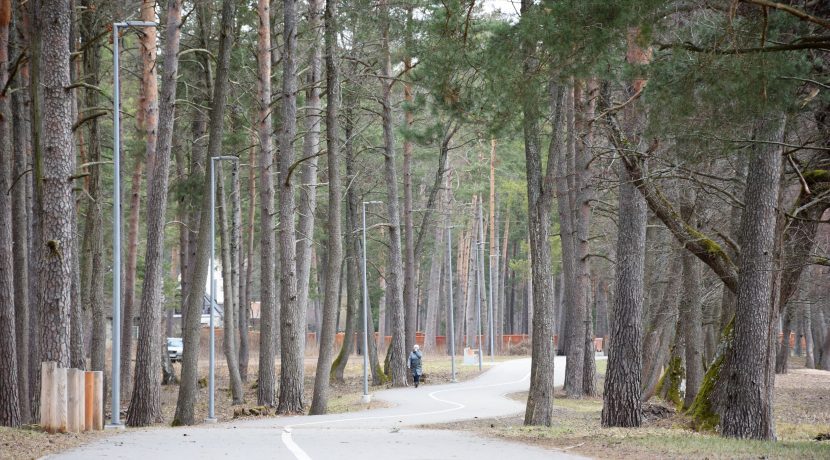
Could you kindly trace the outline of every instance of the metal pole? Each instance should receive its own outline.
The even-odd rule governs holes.
[[[447,238],[448,242],[447,247],[448,271],[449,306],[450,323],[449,327],[451,363],[451,380],[453,383],[457,382],[456,376],[455,359],[455,345],[454,322],[454,310],[453,287],[452,260],[452,243],[451,226],[447,226]]]
[[[209,408],[207,422],[216,422],[214,410],[214,383],[215,361],[215,332],[214,315],[216,292],[215,267],[215,174],[215,162],[218,158],[211,158],[210,165],[210,226],[211,250],[209,262],[210,280],[210,297],[209,301],[210,315],[210,342],[209,373]]]
[[[123,428],[120,418],[120,367],[121,345],[121,195],[120,172],[120,69],[119,59],[120,55],[119,28],[134,27],[155,27],[159,25],[154,22],[135,21],[113,23],[113,152],[114,173],[113,208],[113,302],[112,325],[112,374],[111,378],[112,384],[111,423],[106,427],[114,429]]]
[[[479,248],[482,243],[477,240],[475,254],[477,267],[476,290],[477,314],[478,349],[479,370],[482,371],[482,337],[481,314],[481,292],[482,276],[480,267],[484,267],[480,262]]]
[[[492,362],[495,362],[494,353],[495,348],[494,343],[495,330],[494,325],[494,308],[493,275],[493,261],[492,246],[490,249],[491,253],[488,260],[489,262],[489,307],[490,313],[489,318],[490,354]]]
[[[367,273],[367,257],[366,234],[366,206],[367,202],[362,202],[362,213],[363,233],[362,237],[363,243],[363,330],[363,393],[362,402],[366,403],[370,402],[370,396],[368,390],[368,296]],[[350,338],[346,338],[348,341]]]
[[[113,101],[113,125],[114,133],[113,158],[114,162],[113,219],[113,287],[112,338],[112,391],[112,404],[111,426],[116,427],[121,426],[120,415],[120,362],[121,320],[121,198],[120,175],[120,92],[119,59],[119,37],[118,30],[122,23],[113,23],[113,76],[114,80]]]

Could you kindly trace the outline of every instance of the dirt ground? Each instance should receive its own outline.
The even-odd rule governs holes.
[[[518,416],[441,425],[436,428],[468,430],[487,436],[492,436],[580,454],[596,458],[619,459],[645,459],[680,458],[686,459],[757,458],[830,459],[830,406],[830,372],[800,368],[796,363],[787,375],[776,375],[775,404],[774,409],[778,442],[766,442],[725,439],[713,433],[698,433],[688,428],[690,420],[654,399],[646,408],[646,416],[643,427],[637,429],[601,428],[600,423],[602,396],[569,401],[562,392],[555,395],[554,424],[550,427],[523,427],[523,416]],[[510,395],[517,400],[525,401],[528,393]],[[604,369],[599,369],[600,377],[598,388],[602,390]],[[817,437],[827,439],[820,442]]]

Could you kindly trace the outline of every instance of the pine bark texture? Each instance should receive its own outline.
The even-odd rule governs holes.
[[[611,342],[613,346],[608,361],[603,402],[602,426],[639,427],[642,421],[641,397],[640,393],[642,365],[641,349],[642,343],[642,329],[641,322],[644,292],[644,279],[647,208],[642,195],[637,192],[625,168],[620,166],[619,212],[616,275],[616,285],[614,299],[614,320],[611,326]]]
[[[190,425],[195,423],[195,405],[198,388],[199,335],[201,314],[204,296],[204,288],[208,273],[208,261],[210,254],[210,220],[208,216],[210,208],[209,175],[205,175],[197,196],[202,196],[201,211],[198,221],[198,232],[196,249],[186,302],[183,313],[183,332],[184,352],[182,362],[181,382],[173,425]],[[223,0],[220,37],[212,104],[210,112],[209,135],[207,154],[208,159],[221,154],[225,109],[227,101],[230,56],[233,43],[233,26],[236,9],[236,2],[229,0]]]
[[[66,0],[42,0],[40,7],[40,22],[38,30],[41,37],[40,68],[49,70],[39,75],[42,94],[42,125],[32,127],[40,132],[40,155],[36,156],[34,168],[40,215],[40,234],[37,243],[41,252],[39,267],[40,341],[40,361],[55,361],[59,367],[69,367],[70,310],[73,250],[72,216],[75,212],[71,177],[75,172],[72,132],[72,102],[66,92],[71,83],[69,67],[70,59],[70,2]]]
[[[734,332],[734,344],[727,359],[725,390],[726,407],[721,418],[721,432],[728,437],[759,439],[774,439],[770,374],[775,375],[770,366],[771,339],[771,322],[775,317],[773,297],[774,293],[776,226],[782,155],[777,142],[783,141],[784,117],[771,114],[760,119],[756,132],[773,142],[766,144],[755,144],[752,152],[744,197],[745,207],[741,223],[741,250]]]
[[[147,195],[147,242],[145,260],[145,270],[140,308],[140,320],[135,369],[135,381],[126,421],[129,426],[145,426],[161,421],[160,380],[158,370],[162,367],[161,354],[157,351],[162,344],[161,329],[164,247],[164,227],[166,220],[167,201],[173,129],[175,114],[176,82],[181,21],[182,0],[167,0],[167,21],[162,78],[162,94],[159,102],[154,102],[155,97],[148,97],[148,113],[144,116],[147,129],[148,188]],[[147,28],[142,53],[145,57],[145,66],[155,67],[156,59],[155,28]],[[142,6],[142,20],[154,20],[154,2],[145,2]],[[154,82],[146,85],[147,90],[156,90],[155,70],[149,72],[145,71],[145,76]],[[156,112],[160,115],[153,121]]]
[[[12,230],[12,195],[10,190],[13,159],[10,96],[4,92],[0,97],[0,370],[0,417],[0,425],[15,427],[19,425],[21,420],[18,387],[18,377],[15,323],[14,266]],[[11,0],[1,0],[0,5],[0,83],[6,85],[9,75],[9,35],[12,11]]]
[[[528,204],[528,235],[530,243],[531,277],[534,288],[532,306],[533,313],[530,388],[523,424],[550,426],[553,418],[554,364],[554,346],[551,338],[554,332],[554,290],[550,238],[551,207],[554,194],[555,157],[563,145],[562,119],[563,115],[563,89],[551,83],[549,89],[549,99],[553,130],[549,146],[546,170],[543,177],[543,171],[540,142],[540,114],[537,105],[537,94],[526,94],[522,99],[522,124],[525,146]],[[537,45],[529,40],[524,40],[521,45],[524,62],[524,72],[530,76],[538,71]],[[530,14],[533,3],[529,0],[522,0],[521,13],[523,17]]]
[[[389,36],[389,6],[387,0],[380,0],[382,38],[381,42],[383,65],[382,74],[385,78],[381,82],[382,100],[381,98],[383,133],[385,158],[384,165],[387,192],[386,203],[388,212],[390,245],[389,254],[389,276],[387,280],[387,294],[391,302],[391,331],[392,341],[388,351],[389,375],[393,386],[400,387],[407,385],[406,359],[408,351],[405,347],[405,310],[402,290],[403,286],[403,265],[401,243],[401,225],[395,149],[391,94],[393,82],[389,79],[392,75]]]
[[[685,370],[686,380],[683,405],[686,409],[691,406],[695,399],[703,380],[704,368],[702,319],[702,310],[700,290],[700,270],[695,256],[689,251],[684,251],[681,257],[682,263],[683,283],[681,300],[679,309],[685,348]],[[688,222],[694,223],[694,197],[688,195],[680,208],[682,217]]]
[[[346,192],[346,219],[345,246],[347,294],[347,301],[344,332],[344,337],[353,337],[356,330],[356,324],[357,312],[361,305],[360,270],[358,260],[360,256],[359,229],[359,212],[360,204],[355,186],[349,186]],[[346,96],[344,100],[344,130],[345,142],[344,146],[346,177],[351,178],[355,177],[355,167],[353,143],[354,124],[352,107],[354,102],[353,98]],[[331,368],[331,379],[339,383],[344,383],[344,371],[354,344],[353,340],[344,340]],[[381,300],[379,304],[378,324],[380,344],[384,344],[384,319],[385,301]],[[331,27],[327,21],[326,28],[330,27],[334,30],[335,23]],[[327,50],[327,60],[331,51]],[[326,6],[328,12],[328,2]]]
[[[275,219],[274,159],[271,134],[272,126],[270,105],[271,99],[271,64],[270,53],[271,43],[270,20],[270,2],[266,0],[258,0],[258,10],[259,20],[257,56],[258,54],[258,119],[259,153],[260,213],[261,217],[260,236],[260,269],[261,289],[260,294],[261,312],[259,362],[257,395],[258,404],[270,407],[276,406],[275,349],[269,345],[275,341],[275,329],[279,326],[273,322],[276,309],[276,287],[275,268],[276,262]]]
[[[16,341],[18,388],[21,419],[21,424],[29,423],[31,418],[29,378],[30,366],[38,360],[30,356],[29,342],[31,333],[30,324],[30,271],[33,267],[29,253],[30,233],[28,189],[31,182],[31,174],[24,174],[31,166],[31,127],[29,122],[30,112],[30,101],[28,97],[28,64],[22,64],[19,70],[17,90],[11,94],[12,110],[14,163],[12,170],[12,177],[20,178],[17,185],[11,190],[12,206],[12,229],[14,268],[15,336]],[[27,22],[21,7],[15,21],[18,25],[16,33],[20,53],[24,52],[22,47],[25,42],[22,23]]]
[[[294,149],[293,142],[296,134],[297,114],[297,0],[283,0],[283,12],[284,26],[283,31],[284,45],[282,59],[283,66],[282,85],[282,126],[279,138],[279,164],[281,175],[279,179],[280,251],[280,310],[281,369],[277,412],[281,414],[303,413],[304,351],[306,328],[306,312],[298,301],[298,292],[295,220],[295,187],[290,176],[286,178],[294,161]]]
[[[340,98],[339,76],[337,58],[337,7],[336,0],[327,0],[325,8],[325,51],[326,73],[326,130],[329,189],[327,261],[322,326],[319,338],[319,354],[316,371],[312,404],[310,414],[322,414],[327,412],[328,394],[330,376],[329,372],[333,356],[336,327],[335,321],[340,304],[340,286],[343,252],[343,241],[341,225],[341,192],[339,160],[340,150],[338,113]],[[310,3],[309,8],[319,9],[322,1],[316,0]]]
[[[303,138],[301,182],[298,192],[299,197],[297,210],[299,214],[297,236],[297,277],[298,305],[302,311],[308,312],[315,222],[317,203],[318,161],[320,151],[321,111],[321,93],[322,41],[323,27],[321,19],[323,12],[322,0],[311,0],[308,5],[307,19],[312,41],[308,55],[308,72],[305,83],[306,88],[305,92],[306,98],[304,106],[305,134]]]

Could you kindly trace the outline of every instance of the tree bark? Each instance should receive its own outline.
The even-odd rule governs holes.
[[[724,382],[726,407],[721,418],[722,433],[729,437],[759,439],[774,439],[771,392],[774,375],[770,366],[772,321],[775,317],[774,289],[776,225],[782,153],[776,143],[783,139],[784,121],[782,116],[768,115],[760,120],[756,132],[774,142],[767,144],[755,144],[752,153],[744,198],[745,207],[741,223],[741,253],[734,328],[734,344],[727,357]]]
[[[670,346],[674,338],[678,316],[678,295],[682,277],[676,275],[682,273],[682,267],[681,262],[683,249],[678,247],[672,251],[671,262],[669,269],[668,285],[664,291],[657,307],[651,316],[644,335],[642,353],[642,387],[641,400],[645,402],[653,396],[656,390],[663,366],[666,361]]]
[[[549,86],[549,101],[551,109],[553,131],[548,150],[547,167],[544,176],[540,149],[540,114],[537,105],[541,94],[531,91],[522,98],[523,132],[525,143],[528,203],[528,234],[530,242],[531,274],[533,289],[532,361],[529,392],[524,421],[524,425],[541,425],[550,426],[552,422],[554,381],[554,345],[551,339],[554,329],[554,290],[551,263],[551,247],[549,241],[550,217],[552,201],[555,194],[554,185],[555,155],[562,149],[564,133],[562,129],[563,107],[563,90],[551,82]],[[531,76],[538,71],[537,45],[526,38],[521,44],[521,50],[524,57],[524,73]],[[533,5],[531,0],[521,0],[521,17],[528,16]]]
[[[243,404],[244,400],[244,392],[240,375],[236,345],[236,313],[238,301],[237,291],[234,285],[233,263],[232,259],[233,233],[231,221],[233,217],[229,215],[225,190],[223,170],[220,166],[217,170],[217,191],[219,206],[218,218],[220,222],[222,271],[224,295],[223,302],[224,313],[223,318],[223,351],[225,355],[228,371],[233,405]],[[238,176],[238,168],[234,175]],[[233,167],[236,169],[236,161]],[[236,196],[232,197],[236,201]]]
[[[298,306],[304,312],[308,312],[311,265],[313,257],[312,250],[317,205],[318,159],[320,153],[321,107],[320,89],[322,81],[321,73],[322,59],[322,23],[323,5],[322,0],[310,0],[308,6],[308,27],[312,34],[308,60],[308,74],[306,78],[305,125],[301,179],[298,208],[299,216],[297,243],[297,276]],[[317,329],[319,343],[319,329]]]
[[[426,310],[424,345],[424,352],[435,352],[438,313],[441,307],[440,298],[440,289],[442,277],[442,268],[444,264],[444,257],[445,251],[440,250],[444,245],[444,239],[445,229],[437,225],[435,227],[434,248],[431,259],[431,265],[429,275],[429,279]],[[443,201],[439,199],[439,204]],[[441,211],[439,207],[438,212]]]
[[[168,0],[166,37],[162,78],[162,94],[159,102],[157,95],[156,70],[156,31],[152,26],[145,29],[142,41],[142,53],[144,64],[146,151],[148,168],[147,215],[147,243],[145,259],[145,270],[140,308],[140,320],[135,369],[135,383],[127,416],[127,425],[132,426],[145,426],[161,421],[160,381],[158,371],[162,366],[162,357],[158,350],[162,343],[161,328],[161,319],[163,296],[164,227],[166,220],[167,194],[175,112],[176,86],[182,7],[181,0]],[[155,19],[155,1],[145,1],[142,5],[142,20],[151,21]]]
[[[40,23],[37,29],[41,37],[40,67],[50,70],[40,75],[38,83],[42,90],[42,124],[33,128],[40,131],[40,150],[36,156],[34,167],[41,232],[37,244],[42,252],[39,265],[40,341],[40,361],[55,361],[59,367],[69,367],[69,350],[72,264],[74,255],[73,251],[72,216],[75,212],[70,176],[74,174],[75,165],[72,140],[71,100],[66,94],[66,89],[70,84],[70,5],[68,0],[42,0],[40,7]]]
[[[130,188],[130,210],[127,224],[128,228],[126,264],[124,268],[123,295],[123,309],[121,342],[121,374],[120,378],[122,399],[130,394],[132,386],[132,365],[134,334],[133,334],[135,311],[135,294],[139,224],[141,197],[141,185],[144,166],[144,160],[141,156],[136,155]],[[143,103],[139,111],[146,114],[148,110]],[[138,129],[145,132],[142,122]],[[138,121],[145,116],[137,117]],[[155,107],[152,112],[157,113]]]
[[[21,424],[28,424],[31,418],[29,378],[30,368],[37,360],[30,357],[30,288],[29,275],[32,265],[28,249],[31,235],[29,221],[30,208],[27,197],[31,174],[25,174],[30,167],[31,151],[30,101],[28,97],[28,64],[22,64],[19,70],[17,90],[11,94],[12,111],[14,163],[11,176],[20,179],[11,192],[12,210],[12,227],[14,275],[15,333],[17,360],[17,373]],[[24,53],[25,37],[23,31],[26,11],[21,7],[16,12],[15,21],[18,27],[15,32],[18,42],[19,53]]]
[[[703,379],[704,369],[701,295],[699,287],[700,281],[700,272],[696,258],[690,251],[683,251],[681,258],[683,278],[682,295],[679,310],[685,346],[685,370],[686,380],[683,405],[686,409],[691,406],[695,399]],[[694,195],[685,196],[680,209],[683,219],[695,225]]]
[[[384,160],[387,191],[386,201],[389,221],[390,248],[389,253],[389,276],[387,280],[387,295],[391,301],[391,316],[392,340],[387,357],[391,382],[394,387],[401,387],[407,384],[405,336],[405,311],[402,293],[403,281],[403,266],[401,246],[401,230],[395,148],[391,93],[393,85],[389,39],[389,6],[387,0],[381,0],[380,7],[381,13],[381,44],[383,64],[381,86],[382,97],[381,101],[384,147],[385,156]]]
[[[315,378],[313,399],[310,414],[322,414],[327,412],[328,392],[336,326],[335,321],[340,304],[340,285],[342,266],[343,250],[341,222],[341,193],[339,159],[340,149],[338,110],[340,101],[339,72],[337,58],[337,7],[336,0],[327,0],[325,8],[325,51],[326,73],[326,137],[329,181],[328,238],[327,247],[328,251],[322,327],[319,338],[319,354]],[[320,9],[319,1],[312,1],[308,8]],[[351,340],[351,336],[347,336],[345,340]]]
[[[183,313],[183,330],[184,354],[182,361],[182,369],[181,382],[173,425],[189,425],[195,422],[194,406],[198,389],[198,370],[200,321],[210,253],[210,222],[208,216],[210,208],[210,194],[208,188],[209,174],[205,178],[195,196],[202,196],[201,214],[198,220],[198,238],[187,300]],[[236,5],[233,0],[223,0],[220,38],[212,104],[210,112],[210,123],[207,156],[210,158],[221,155],[225,108],[227,100],[230,57],[233,41],[233,27]]]
[[[642,421],[641,399],[640,394],[642,363],[641,351],[642,337],[641,321],[643,304],[645,253],[646,207],[644,198],[635,189],[625,168],[620,166],[620,177],[617,260],[616,271],[616,291],[614,297],[614,321],[611,325],[611,341],[613,347],[609,357],[606,375],[602,417],[602,426],[639,427]]]
[[[271,64],[270,53],[271,43],[270,20],[270,2],[266,0],[258,0],[258,11],[259,21],[257,54],[258,58],[258,131],[260,153],[259,157],[260,207],[261,224],[260,231],[260,277],[261,289],[260,342],[257,399],[260,405],[271,407],[276,406],[275,389],[275,349],[271,344],[275,341],[277,324],[273,321],[277,307],[276,302],[275,253],[276,249],[274,217],[275,213],[274,164],[271,134],[272,126],[270,105],[271,99]]]
[[[4,370],[0,375],[0,425],[15,427],[20,425],[21,421],[18,386],[18,375],[15,324],[14,265],[12,230],[12,194],[8,193],[12,179],[11,175],[14,156],[12,146],[12,116],[9,96],[4,92],[0,97],[0,369]],[[11,0],[1,0],[0,5],[0,82],[5,86],[9,77],[9,36],[12,12]]]
[[[257,164],[256,149],[250,149],[249,165],[249,210],[246,241],[247,245],[244,268],[245,274],[240,286],[243,294],[239,312],[239,368],[240,376],[243,382],[248,382],[249,340],[248,341],[251,298],[251,293],[253,285],[253,264],[255,244],[256,190],[256,170]],[[272,222],[266,218],[264,222]]]
[[[279,181],[280,224],[279,228],[281,261],[280,288],[281,371],[277,413],[282,414],[302,413],[304,409],[303,393],[304,373],[304,350],[306,326],[306,312],[298,301],[298,276],[296,270],[295,201],[295,187],[288,175],[294,160],[294,150],[293,141],[296,134],[297,90],[297,9],[296,0],[283,0],[284,26],[283,30],[284,44],[282,59],[283,64],[282,87],[282,127],[279,138],[279,162],[281,174]]]
[[[345,319],[344,337],[354,337],[357,313],[361,303],[360,272],[358,260],[360,256],[360,250],[358,234],[359,230],[359,201],[354,185],[347,187],[346,196],[347,202],[345,244],[347,291],[347,303]],[[356,177],[353,144],[353,113],[352,109],[354,102],[352,97],[346,96],[344,100],[345,118],[344,122],[346,177],[351,178]],[[354,344],[352,340],[344,340],[340,350],[332,365],[331,372],[331,379],[339,383],[344,383],[344,371]],[[383,347],[385,330],[385,298],[379,302],[378,328],[381,347]],[[335,30],[336,23],[332,20],[331,27],[327,21],[326,27]],[[326,50],[328,60],[329,54],[334,55],[334,50]],[[381,284],[383,281],[383,273],[381,273]],[[332,12],[332,19],[336,17]],[[336,60],[333,65],[337,66]]]

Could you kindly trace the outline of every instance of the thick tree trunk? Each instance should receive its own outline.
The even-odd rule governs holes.
[[[642,421],[641,399],[640,394],[642,363],[641,351],[642,337],[641,319],[642,315],[644,284],[646,216],[647,208],[642,195],[637,192],[625,168],[620,166],[620,178],[617,261],[616,270],[616,291],[614,297],[614,321],[611,325],[611,340],[613,347],[609,357],[606,375],[602,419],[603,426],[639,427]]]
[[[336,327],[335,320],[340,304],[341,278],[343,251],[343,242],[341,226],[341,193],[339,160],[340,148],[338,111],[340,100],[339,75],[337,49],[337,0],[327,0],[325,8],[325,51],[326,73],[326,136],[329,186],[328,199],[328,251],[322,325],[319,336],[319,354],[316,371],[313,397],[310,414],[322,414],[327,412],[328,393]],[[313,0],[309,6],[318,16],[322,1]],[[347,336],[345,340],[351,340],[351,336]]]
[[[388,211],[390,244],[389,257],[389,276],[387,280],[387,295],[391,302],[391,330],[392,341],[388,351],[387,361],[392,385],[396,387],[406,386],[407,382],[406,362],[407,350],[405,346],[405,310],[402,292],[403,282],[403,265],[401,245],[401,229],[398,187],[391,94],[393,84],[389,38],[389,6],[387,0],[381,0],[380,7],[381,13],[381,43],[383,64],[381,85],[382,99],[382,121],[383,127],[385,176],[387,188],[386,206]]]
[[[741,223],[741,252],[734,331],[734,344],[727,357],[724,372],[725,409],[721,419],[722,434],[729,437],[760,439],[774,439],[771,392],[774,374],[770,366],[770,336],[774,329],[770,323],[775,319],[774,297],[776,222],[782,157],[778,143],[783,139],[784,121],[782,116],[770,115],[760,121],[756,132],[773,142],[766,144],[755,144],[750,163],[744,199],[745,207]]]
[[[620,426],[635,427],[640,426],[642,417],[641,405],[642,341],[642,327],[647,209],[645,199],[635,189],[637,176],[632,175],[623,162],[620,167],[620,178],[617,261],[616,272],[617,279],[614,300],[613,321],[611,325],[611,347],[606,377],[602,418],[602,426]],[[625,134],[617,133],[620,137],[612,137],[612,143],[619,156],[625,156],[624,146],[642,147],[642,133],[645,127],[645,116],[642,110],[629,106],[625,113]],[[627,61],[633,65],[647,63],[649,52],[640,48],[636,43],[641,31],[632,28],[628,35],[628,46]],[[645,84],[645,80],[634,80],[631,91],[640,91]]]
[[[567,131],[560,127],[555,128],[568,132],[568,140],[559,153],[556,160],[557,165],[556,186],[558,212],[560,219],[560,234],[562,249],[562,263],[565,312],[563,316],[565,337],[560,337],[560,345],[567,356],[564,387],[569,398],[580,398],[583,393],[584,339],[584,330],[585,306],[582,302],[584,293],[579,291],[576,284],[577,272],[575,252],[576,248],[575,227],[578,223],[572,203],[575,199],[576,190],[571,186],[573,181],[568,179],[574,175],[573,161],[575,138],[574,114],[575,94],[573,88],[568,88],[564,99],[566,106],[563,110],[568,115],[559,122],[567,124]]]
[[[296,271],[295,190],[291,177],[287,177],[294,161],[294,150],[293,141],[296,134],[297,90],[297,9],[296,0],[283,0],[284,27],[283,31],[284,45],[282,59],[283,66],[282,85],[282,127],[279,138],[279,163],[281,174],[279,179],[280,227],[280,308],[281,370],[277,412],[281,414],[303,413],[304,408],[303,394],[304,372],[304,351],[306,327],[306,312],[298,301],[298,275]]]
[[[275,272],[276,258],[275,253],[276,249],[274,217],[275,211],[274,166],[271,133],[272,127],[270,103],[271,99],[271,64],[270,53],[271,43],[270,20],[270,2],[266,0],[259,0],[257,9],[259,18],[258,41],[257,53],[258,59],[258,131],[260,153],[259,157],[260,207],[261,224],[260,229],[260,281],[261,285],[260,298],[261,305],[260,328],[260,342],[257,397],[258,404],[271,407],[276,405],[275,392],[275,350],[272,345],[276,340],[278,326],[274,321],[276,309],[276,283]]]
[[[596,396],[596,370],[592,310],[590,302],[591,286],[590,266],[589,262],[590,252],[589,241],[590,235],[591,204],[594,199],[591,164],[593,157],[590,149],[593,147],[593,130],[591,121],[594,117],[599,89],[595,80],[590,80],[585,84],[584,92],[581,85],[574,85],[574,129],[575,141],[573,157],[574,171],[574,196],[575,200],[573,212],[574,219],[574,293],[575,301],[581,305],[580,309],[584,312],[582,339],[584,345],[582,391],[584,396]]]
[[[12,231],[12,195],[9,191],[12,179],[11,175],[14,156],[12,146],[12,114],[10,108],[10,97],[6,94],[0,94],[0,369],[4,369],[0,374],[0,425],[16,427],[21,424],[18,384],[18,375],[15,322],[14,266]],[[9,37],[12,11],[11,0],[0,0],[0,82],[5,86],[9,77]]]
[[[547,169],[543,175],[540,141],[540,114],[537,106],[540,95],[531,91],[522,98],[523,126],[527,179],[528,207],[528,236],[530,241],[531,277],[534,291],[532,304],[533,318],[530,387],[524,421],[525,425],[551,425],[553,416],[554,366],[554,345],[551,338],[554,333],[554,292],[551,251],[549,239],[551,206],[554,195],[555,157],[563,145],[563,90],[551,82],[549,89],[549,101],[551,109],[553,132],[550,141],[547,162]],[[537,49],[535,43],[525,39],[521,45],[524,62],[524,72],[531,76],[538,71]],[[529,14],[533,4],[530,0],[522,0],[521,13],[523,17]]]
[[[40,132],[40,155],[35,156],[34,169],[40,218],[40,233],[37,244],[41,253],[39,265],[40,341],[40,361],[55,361],[59,367],[69,367],[69,354],[71,290],[71,278],[73,262],[73,240],[72,227],[74,208],[71,177],[76,172],[72,143],[71,99],[66,95],[66,89],[70,84],[70,5],[68,0],[42,0],[40,8],[41,21],[38,28],[41,46],[39,67],[50,70],[40,75],[38,83],[42,90],[42,124],[32,127]]]
[[[32,32],[32,30],[39,30],[41,14],[39,1],[25,4],[26,11],[23,15],[22,28],[23,42],[28,43],[30,57],[29,66],[29,107],[32,157],[30,166],[32,171],[27,182],[27,206],[30,210],[30,231],[28,248],[30,257],[29,272],[29,296],[30,300],[29,323],[29,345],[30,359],[29,370],[31,419],[38,419],[40,404],[40,368],[39,363],[41,359],[41,315],[43,301],[41,285],[41,264],[43,249],[41,242],[43,236],[40,177],[35,177],[35,165],[41,161],[43,150],[41,142],[42,119],[41,96],[41,81],[40,75],[41,61],[41,34]]]
[[[210,175],[206,175],[200,190],[195,191],[196,195],[202,197],[201,214],[198,220],[198,238],[187,300],[183,313],[183,325],[184,357],[183,355],[181,382],[173,425],[189,425],[195,423],[195,404],[198,388],[198,368],[201,310],[204,297],[204,288],[208,273],[208,261],[210,254],[210,224],[208,216],[210,208],[210,194],[207,186]],[[212,105],[210,112],[210,123],[207,156],[210,158],[221,155],[225,108],[227,100],[230,58],[233,42],[233,25],[237,2],[230,0],[223,0],[220,38]]]
[[[147,209],[147,245],[145,259],[145,269],[140,308],[140,320],[135,369],[135,382],[127,416],[127,425],[132,426],[146,426],[162,420],[160,393],[160,382],[158,371],[162,366],[162,356],[158,349],[162,345],[161,318],[163,297],[164,227],[166,222],[167,196],[175,114],[176,84],[182,8],[181,0],[168,0],[166,36],[162,77],[162,94],[159,102],[157,98],[156,65],[156,30],[151,27],[144,29],[141,52],[144,61],[145,115],[148,172]],[[155,20],[155,1],[145,1],[142,5],[142,20],[151,21]]]

